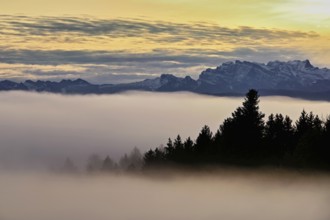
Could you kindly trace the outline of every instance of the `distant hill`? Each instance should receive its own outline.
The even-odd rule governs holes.
[[[0,91],[17,90],[58,93],[67,94],[106,94],[115,93],[132,90],[166,92],[186,91],[203,94],[223,96],[240,96],[245,94],[251,88],[259,90],[260,95],[279,95],[309,99],[327,100],[330,101],[330,69],[325,68],[321,69],[312,65],[309,60],[301,61],[297,60],[286,62],[274,61],[266,64],[244,61],[227,62],[213,69],[207,69],[200,74],[199,78],[196,81],[189,76],[182,78],[169,74],[164,74],[159,77],[138,82],[122,84],[92,84],[82,79],[72,80],[63,80],[59,82],[43,81],[34,81],[28,80],[24,82],[18,83],[7,80],[0,81]]]

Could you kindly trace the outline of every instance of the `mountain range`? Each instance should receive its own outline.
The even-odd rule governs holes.
[[[164,74],[159,77],[132,83],[118,84],[92,84],[82,79],[70,80],[63,80],[58,82],[46,81],[35,81],[29,80],[19,83],[7,80],[0,81],[0,91],[18,90],[70,94],[109,94],[132,90],[146,91],[165,92],[187,91],[202,94],[221,96],[240,96],[246,93],[250,89],[258,89],[261,95],[277,95],[310,99],[326,100],[330,101],[330,69],[324,68],[319,68],[312,65],[309,60],[300,61],[296,60],[287,62],[273,61],[266,64],[253,62],[243,61],[227,62],[213,69],[207,69],[200,74],[198,79],[194,79],[189,76],[183,78],[168,74]]]

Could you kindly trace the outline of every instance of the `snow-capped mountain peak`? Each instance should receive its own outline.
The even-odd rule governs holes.
[[[123,84],[103,84],[99,85],[91,84],[82,79],[72,80],[63,80],[59,82],[43,81],[36,81],[28,80],[21,83],[17,83],[6,80],[0,82],[0,90],[19,90],[45,92],[87,94],[92,93],[96,94],[113,93],[130,90],[157,91],[165,91],[169,92],[180,91],[189,91],[199,93],[217,95],[229,94],[234,95],[242,95],[252,88],[261,91],[261,94],[282,95],[322,99],[330,100],[330,70],[326,68],[321,69],[313,66],[309,60],[296,60],[283,62],[281,61],[273,61],[266,63],[260,63],[236,60],[237,61],[224,63],[213,69],[209,68],[202,72],[196,81],[189,76],[183,77],[179,77],[169,74],[163,74],[158,77],[144,80],[139,82]]]
[[[199,83],[204,88],[208,87],[222,87],[222,90],[233,91],[241,91],[249,88],[264,89],[298,90],[303,90],[307,88],[317,91],[322,88],[323,89],[324,85],[320,88],[315,87],[316,84],[320,85],[321,81],[330,80],[330,70],[326,69],[320,69],[313,66],[309,60],[300,61],[298,60],[284,62],[278,61],[273,61],[266,64],[238,60],[234,62],[226,62],[214,69],[208,69],[202,72],[199,78]]]

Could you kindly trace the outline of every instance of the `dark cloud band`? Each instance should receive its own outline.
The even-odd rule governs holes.
[[[275,29],[266,29],[246,27],[229,28],[210,23],[176,23],[172,22],[124,19],[100,19],[88,17],[41,17],[0,15],[0,40],[7,43],[0,46],[0,79],[6,78],[27,79],[31,77],[46,79],[77,78],[85,78],[95,82],[109,82],[133,81],[166,73],[197,76],[203,69],[216,66],[226,61],[239,59],[260,62],[266,62],[273,60],[304,59],[308,58],[297,49],[284,46],[271,47],[266,45],[282,45],[282,43],[301,39],[319,37],[316,33],[310,32],[290,31]],[[100,45],[114,39],[127,39],[132,43],[122,50],[109,49],[105,50],[87,49],[81,45],[89,44]],[[134,42],[147,43],[151,45],[148,52],[134,51]],[[57,42],[66,43],[65,50],[56,50],[52,49]],[[1,68],[1,64],[11,64],[13,69]],[[224,50],[218,50],[219,45],[231,45]],[[68,65],[73,66],[69,70],[55,66]],[[71,43],[75,43],[77,49],[70,49]],[[17,65],[27,65],[18,69]],[[43,47],[38,49],[38,43]]]
[[[54,80],[64,78],[82,78],[89,79],[93,82],[105,82],[109,83],[134,81],[157,76],[163,73],[169,73],[182,76],[185,75],[197,76],[203,69],[216,66],[226,61],[239,59],[260,62],[267,62],[271,60],[305,59],[306,57],[298,51],[293,50],[261,47],[255,48],[239,48],[229,51],[205,50],[189,49],[191,50],[156,50],[145,53],[132,53],[128,51],[100,51],[78,50],[74,51],[52,50],[48,51],[40,50],[0,50],[0,63],[10,64],[16,70],[15,65],[26,65],[26,68],[22,68],[22,74],[19,79],[24,78],[24,74],[27,74],[26,78],[33,76],[36,78],[48,78]],[[71,66],[70,71],[58,69],[55,66],[67,65]],[[8,69],[0,69],[0,73],[8,71]],[[49,66],[53,66],[55,70],[49,70]],[[74,67],[77,67],[77,71],[73,71]],[[39,68],[33,68],[30,66],[36,66]],[[7,74],[7,78],[10,78],[10,74]],[[43,66],[48,67],[43,70]]]
[[[2,15],[0,18],[0,27],[2,35],[26,36],[53,36],[56,34],[87,37],[92,37],[99,36],[113,38],[121,38],[140,37],[151,41],[169,43],[174,42],[195,41],[206,40],[210,42],[221,41],[228,42],[237,41],[237,39],[244,40],[253,39],[254,41],[259,40],[276,40],[298,38],[309,38],[319,36],[313,32],[290,31],[274,29],[263,29],[248,27],[229,28],[210,23],[179,23],[158,21],[119,19],[101,19],[85,17],[39,17],[17,16]]]

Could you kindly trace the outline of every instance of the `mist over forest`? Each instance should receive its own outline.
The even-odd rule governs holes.
[[[214,133],[224,119],[230,116],[231,112],[242,103],[243,98],[231,98],[204,96],[188,93],[156,93],[134,92],[111,95],[96,96],[92,95],[80,96],[65,96],[45,93],[3,92],[0,96],[2,107],[0,111],[0,119],[2,123],[0,130],[1,145],[0,150],[0,167],[9,169],[26,168],[37,169],[47,169],[61,165],[66,158],[70,157],[78,167],[83,168],[91,154],[96,154],[104,156],[109,155],[114,161],[118,161],[124,154],[130,152],[135,146],[143,153],[150,149],[166,143],[169,137],[175,137],[178,133],[184,139],[190,136],[194,141],[203,125],[208,125]],[[311,111],[325,119],[329,113],[330,103],[326,102],[309,101],[279,97],[261,97],[260,110],[265,113],[267,118],[270,113],[280,113],[290,116],[294,121],[298,118],[302,110]]]
[[[0,11],[0,220],[330,220],[330,30],[330,0],[82,0],[2,0]]]
[[[169,137],[175,137],[178,133],[184,138],[191,137],[194,141],[203,125],[209,125],[214,133],[220,125],[242,103],[243,98],[228,98],[205,96],[188,93],[148,93],[134,92],[111,95],[92,96],[67,96],[43,93],[3,92],[0,96],[1,107],[0,112],[0,143],[0,219],[9,220],[34,219],[32,220],[57,219],[83,220],[92,219],[102,220],[111,219],[123,220],[138,219],[152,220],[178,219],[275,220],[279,219],[286,220],[296,219],[303,220],[327,220],[330,216],[328,209],[330,202],[330,180],[328,175],[315,172],[304,173],[273,169],[256,169],[252,170],[206,167],[200,170],[147,170],[140,172],[127,172],[113,171],[115,166],[130,171],[130,165],[141,166],[143,154],[149,150],[166,143]],[[329,113],[330,103],[302,100],[280,97],[261,97],[260,110],[268,116],[272,113],[281,113],[289,116],[296,121],[303,110],[312,111],[324,120]]]

